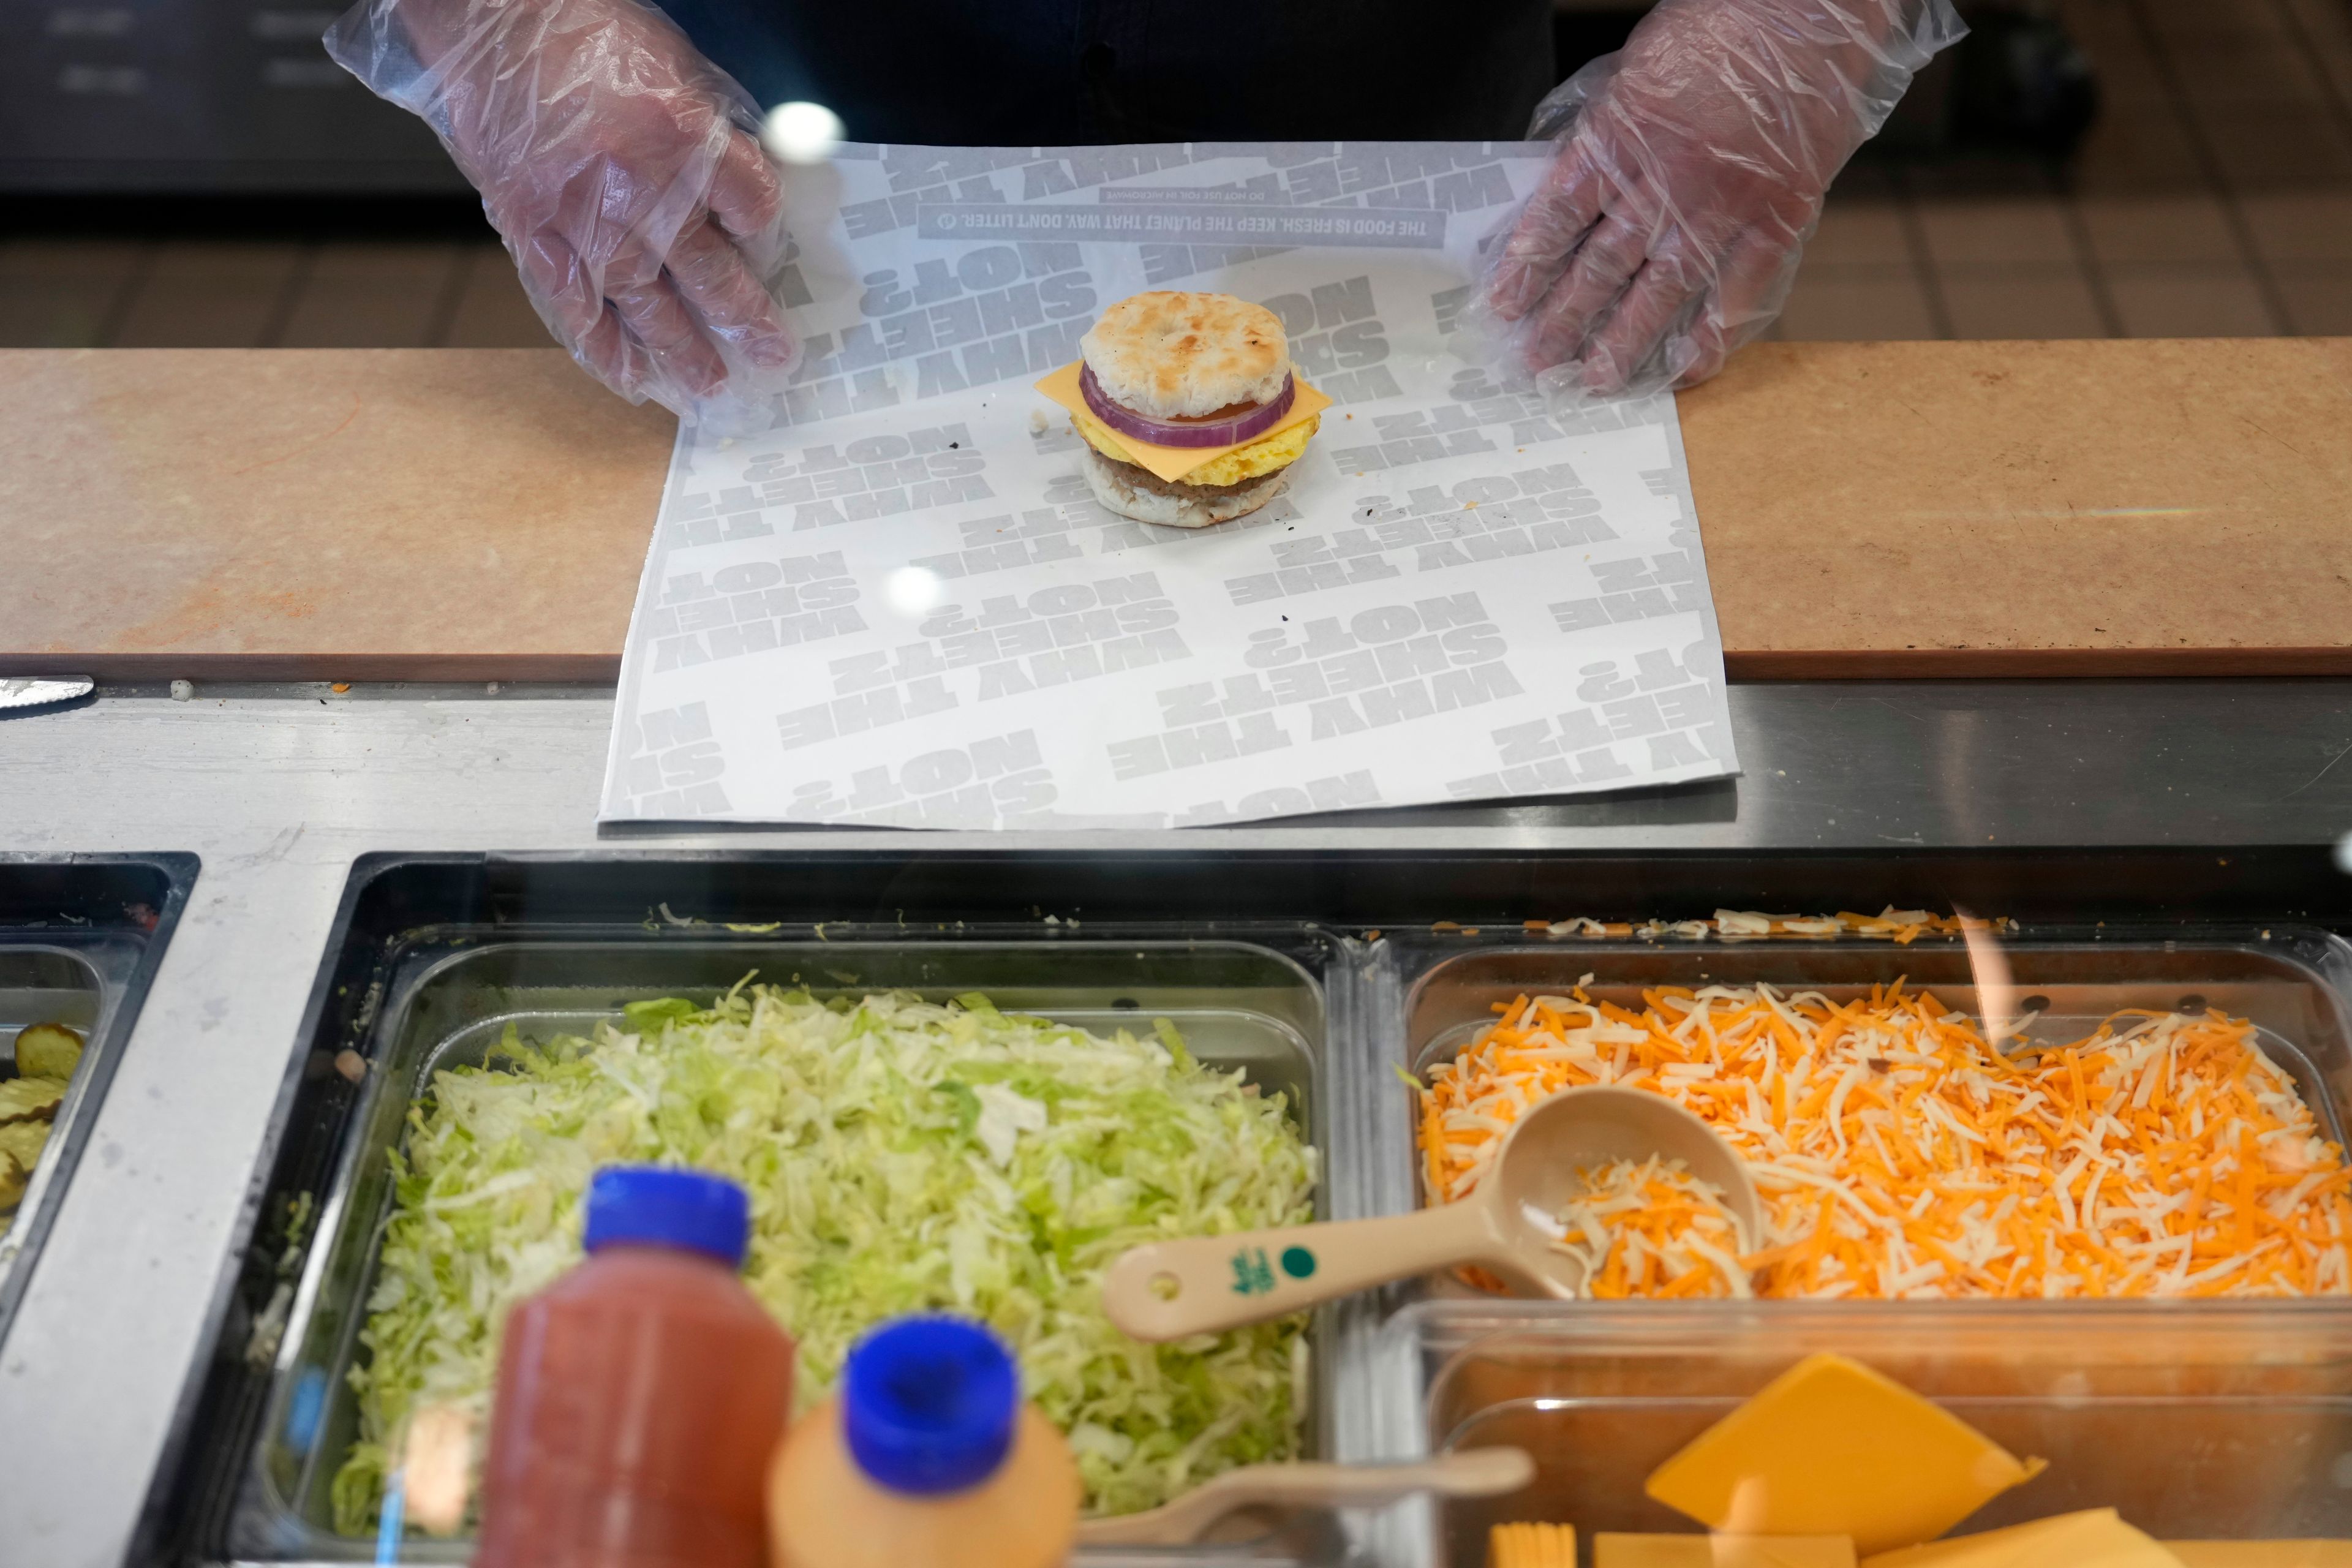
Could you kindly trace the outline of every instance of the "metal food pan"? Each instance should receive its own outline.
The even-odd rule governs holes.
[[[1738,907],[1968,906],[2085,926],[2031,925],[2015,942],[2020,979],[2066,1010],[2104,1006],[2057,987],[2148,984],[2168,1005],[2197,985],[2213,1004],[2252,1014],[2308,1059],[2312,1081],[2343,1079],[2342,947],[2332,938],[2262,927],[2291,910],[2318,921],[2347,910],[2324,849],[2272,857],[2200,851],[1651,855],[1479,849],[1226,851],[1174,839],[1167,850],[943,848],[911,835],[903,852],[824,847],[538,855],[379,854],[355,863],[260,1158],[261,1173],[211,1313],[208,1359],[193,1370],[142,1534],[176,1562],[351,1560],[367,1546],[315,1533],[300,1456],[282,1453],[294,1363],[311,1346],[345,1346],[364,1271],[332,1255],[338,1235],[363,1237],[361,1148],[381,1149],[424,1064],[504,1011],[579,1020],[632,995],[733,984],[756,947],[913,953],[917,985],[983,990],[1037,1012],[1118,1006],[1269,1011],[1268,1002],[1237,1004],[1181,953],[1263,950],[1309,978],[1318,1010],[1285,1015],[1311,1050],[1305,1109],[1324,1157],[1318,1207],[1333,1219],[1403,1211],[1418,1202],[1412,1100],[1395,1078],[1522,987],[1570,984],[1588,969],[1612,984],[1754,975],[1793,985],[1864,984],[1905,973],[1968,1002],[1966,960],[1948,943],[1596,942],[1526,934],[1520,920],[1584,910],[1617,920]],[[1429,1446],[1417,1378],[1382,1351],[1384,1326],[1427,1292],[1418,1281],[1330,1305],[1317,1314],[1314,1448],[1345,1461],[1402,1457]],[[597,975],[570,999],[558,974],[533,998],[467,1001],[457,982],[427,1006],[415,995],[436,963],[476,950],[501,952],[476,980],[538,948],[615,948],[635,969]],[[1381,1544],[1410,1512],[1214,1552],[1297,1563],[1423,1563]],[[998,952],[1100,955],[1108,975],[964,973],[964,956]],[[1137,990],[1136,952],[1178,994],[1161,1006]],[[2179,921],[2160,933],[2087,926],[2101,918]],[[351,1082],[334,1065],[345,1049],[384,1067]],[[1087,1563],[1171,1562],[1170,1554],[1138,1550]],[[2219,988],[2224,982],[2275,993],[2278,1006]],[[1898,1303],[1903,1321],[1928,1323],[1929,1303]],[[1805,1304],[1771,1302],[1754,1309],[1768,1322]],[[2318,1103],[2341,1125],[2343,1094],[2334,1088]],[[1478,1301],[1478,1310],[1544,1312],[1542,1306]],[[308,1363],[331,1393],[326,1350]],[[1009,990],[1034,979],[1060,998]],[[2067,1304],[2077,1324],[2105,1308]],[[729,928],[779,921],[770,935]],[[1269,989],[1298,995],[1294,973]]]
[[[334,1532],[329,1486],[357,1431],[357,1400],[347,1382],[393,1198],[387,1157],[436,1071],[480,1063],[510,1023],[530,1040],[585,1032],[628,1001],[673,994],[705,1000],[754,971],[764,981],[805,983],[821,996],[907,989],[934,1001],[979,990],[1003,1006],[1100,1031],[1171,1019],[1199,1058],[1286,1096],[1309,1141],[1327,1152],[1337,1135],[1323,1090],[1326,1029],[1321,984],[1305,962],[1328,944],[1287,931],[1295,954],[1239,940],[1192,940],[1154,932],[1038,938],[967,929],[878,941],[865,933],[797,940],[709,931],[505,932],[439,931],[409,943],[373,984],[382,987],[370,1028],[355,1047],[368,1063],[337,1159],[316,1195],[316,1220],[299,1274],[281,1283],[282,1313],[262,1312],[248,1359],[268,1358],[268,1384],[225,1543],[230,1556],[257,1563],[371,1561],[376,1542]],[[462,1562],[470,1543],[409,1540],[404,1560]],[[1330,1401],[1317,1333],[1318,1408],[1309,1442],[1319,1447]],[[1328,1213],[1328,1181],[1318,1209]]]
[[[1521,1520],[1572,1524],[1580,1531],[1696,1531],[1699,1525],[1644,1496],[1643,1481],[1657,1466],[1794,1363],[1820,1350],[1854,1356],[1948,1409],[2017,1456],[2047,1458],[2050,1467],[1955,1528],[1963,1533],[2083,1509],[2116,1506],[2128,1521],[2161,1539],[2352,1538],[2352,1314],[2331,1303],[2119,1302],[2098,1307],[2098,1332],[2086,1333],[2082,1308],[2066,1303],[1565,1303],[1427,1301],[1404,1310],[1384,1330],[1377,1361],[1393,1402],[1382,1414],[1389,1441],[1428,1453],[1510,1444],[1537,1458],[1537,1479],[1509,1497],[1408,1508],[1382,1522],[1379,1550],[1391,1568],[1478,1568],[1491,1525]]]
[[[2229,1539],[2352,1533],[2352,1301],[1841,1301],[1549,1303],[1495,1300],[1445,1277],[1404,1292],[1370,1359],[1381,1392],[1380,1442],[1401,1454],[1509,1443],[1537,1457],[1537,1481],[1512,1498],[1402,1509],[1374,1529],[1382,1560],[1402,1568],[1466,1568],[1483,1562],[1489,1526],[1518,1519],[1572,1523],[1580,1531],[1687,1531],[1697,1527],[1643,1495],[1643,1480],[1661,1462],[1802,1355],[1824,1349],[1858,1356],[1948,1407],[2018,1453],[2051,1458],[2051,1471],[1989,1505],[1965,1530],[2110,1504],[2159,1537]],[[2263,1050],[2294,1079],[2325,1134],[2341,1143],[2352,1113],[2352,945],[2329,931],[2278,926],[2120,926],[2030,927],[2001,938],[2029,1042],[2077,1039],[2120,1008],[2217,1009],[2254,1021]],[[1980,1004],[1967,947],[1958,940],[1606,939],[1417,931],[1391,935],[1387,954],[1402,993],[1398,1063],[1423,1080],[1520,994],[1565,992],[1591,974],[1587,994],[1638,1010],[1644,987],[1763,984],[1846,1000],[1899,978],[1972,1014]],[[1407,1147],[1383,1181],[1427,1201],[1415,1149]],[[1412,1096],[1400,1092],[1399,1117],[1416,1120]]]
[[[47,859],[0,856],[0,1078],[16,1077],[16,1039],[28,1026],[47,1022],[66,1025],[84,1037],[83,1051],[13,1222],[0,1240],[0,1334],[4,1334],[41,1247],[198,868],[194,855],[164,854]]]
[[[2001,938],[2029,1043],[2061,1042],[2090,1035],[2100,1020],[2123,1008],[2217,1010],[2254,1022],[2264,1054],[2293,1078],[2326,1136],[2343,1146],[2352,1118],[2352,945],[2330,931],[2279,926],[2234,930],[2176,928],[2162,931],[2030,930]],[[1853,939],[1663,939],[1654,942],[1504,939],[1486,942],[1415,932],[1396,942],[1405,985],[1402,1067],[1424,1082],[1431,1066],[1451,1058],[1517,995],[1566,992],[1591,973],[1590,995],[1639,1011],[1644,988],[1769,983],[1783,992],[1817,991],[1835,1001],[1849,1000],[1899,979],[1976,1016],[1981,1012],[1969,953],[1958,938],[1923,939],[1906,945]],[[1428,1202],[1420,1162],[1410,1147],[1400,1156],[1411,1169],[1392,1175]]]

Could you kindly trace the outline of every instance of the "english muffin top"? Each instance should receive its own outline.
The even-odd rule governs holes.
[[[1199,416],[1263,404],[1278,395],[1290,367],[1286,335],[1278,318],[1263,307],[1226,294],[1155,290],[1132,296],[1108,306],[1081,342],[1082,354],[1105,395],[1140,416],[1162,420]]]

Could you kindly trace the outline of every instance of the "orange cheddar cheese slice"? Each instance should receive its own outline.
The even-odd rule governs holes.
[[[1863,1568],[2180,1568],[2180,1560],[2160,1543],[2120,1520],[2115,1509],[2105,1508],[2055,1516],[2002,1529],[1942,1541],[1867,1557]]]
[[[1594,1535],[1594,1568],[1855,1568],[1856,1556],[1852,1538],[1843,1535],[1791,1536],[1712,1534],[1602,1533]]]
[[[1573,1526],[1546,1522],[1510,1522],[1490,1527],[1486,1568],[1577,1568],[1576,1531]]]
[[[1803,1359],[1658,1468],[1644,1486],[1648,1495],[1717,1531],[1737,1534],[1849,1535],[1864,1556],[1935,1540],[1995,1496],[2040,1472],[2042,1461],[2021,1462],[1948,1412],[1862,1363],[1823,1352]]]
[[[1268,439],[1314,417],[1331,405],[1333,400],[1309,384],[1293,370],[1295,388],[1292,405],[1282,419],[1244,441],[1211,447],[1171,447],[1145,442],[1118,430],[1111,432],[1133,462],[1165,481],[1179,482],[1184,474],[1239,448]],[[1037,392],[1070,411],[1095,419],[1078,388],[1083,360],[1064,366],[1035,384]]]
[[[2163,1543],[2185,1568],[2352,1568],[2352,1540],[2313,1539],[2259,1541],[2171,1541]]]

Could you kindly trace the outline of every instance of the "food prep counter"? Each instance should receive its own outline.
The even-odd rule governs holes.
[[[2342,498],[2352,486],[2352,339],[1755,343],[1675,405],[1731,680],[2352,674],[2352,535],[2342,527]],[[109,679],[610,680],[615,672],[676,429],[657,406],[630,408],[548,351],[0,351],[0,531],[40,569],[0,576],[0,662],[10,675],[88,675]]]
[[[464,1059],[503,1018],[580,1024],[628,996],[722,988],[748,967],[804,971],[818,954],[834,987],[982,988],[1072,1022],[1160,1013],[1297,1102],[1325,1158],[1318,1207],[1331,1217],[1403,1211],[1416,1202],[1412,1100],[1401,1084],[1514,985],[1734,976],[1863,984],[1905,973],[1965,997],[1969,969],[1955,944],[1591,939],[1525,930],[1523,921],[1704,916],[1717,910],[1961,909],[2014,918],[2017,973],[2062,1018],[2130,1000],[2170,1008],[2193,994],[2254,1017],[2331,1129],[2352,1076],[2341,1026],[2352,889],[2334,847],[2352,818],[2352,684],[2316,680],[1736,685],[1730,694],[1744,776],[1719,785],[1576,801],[1469,805],[1166,835],[970,835],[829,831],[599,835],[593,818],[611,698],[592,688],[229,688],[108,689],[92,706],[0,722],[0,812],[10,849],[47,858],[171,850],[202,861],[146,997],[0,1351],[0,1430],[26,1435],[0,1473],[11,1548],[41,1563],[368,1561],[373,1542],[332,1532],[317,1489],[352,1418],[336,1390],[383,1201],[381,1153],[428,1063]],[[1824,1344],[1874,1356],[2009,1444],[2063,1461],[2013,1516],[2113,1500],[2167,1534],[2352,1533],[2338,1455],[2352,1447],[2346,1310],[2334,1303],[2242,1303],[2185,1312],[2126,1305],[1652,1303],[1570,1308],[1487,1302],[1416,1282],[1324,1310],[1314,1321],[1314,1450],[1354,1459],[1507,1440],[1586,1451],[1602,1428],[1622,1450],[1606,1466],[1546,1467],[1530,1495],[1279,1535],[1211,1555],[1308,1563],[1473,1563],[1488,1517],[1582,1517],[1601,1528],[1655,1528],[1639,1473],[1795,1356]],[[2125,1431],[2155,1467],[2124,1477],[2099,1452]]]

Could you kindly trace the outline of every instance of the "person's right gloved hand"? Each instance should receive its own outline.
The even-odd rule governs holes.
[[[1483,289],[1485,310],[1500,323],[1507,356],[1554,396],[1640,395],[1702,381],[1779,314],[1831,181],[1859,145],[1880,128],[1921,65],[1965,32],[1948,0],[1663,0],[1634,29],[1624,49],[1583,68],[1539,105],[1530,134],[1555,138],[1559,151],[1495,255]]]
[[[747,94],[657,11],[635,0],[362,0],[327,33],[328,52],[375,92],[425,117],[478,191],[542,321],[582,365],[633,403],[653,398],[685,417],[733,427],[762,423],[761,402],[782,391],[798,348],[770,282],[785,255],[781,184],[757,142],[757,113]]]

